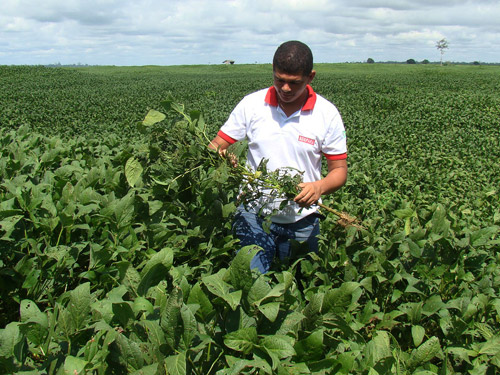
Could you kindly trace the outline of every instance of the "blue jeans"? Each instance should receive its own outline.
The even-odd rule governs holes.
[[[251,269],[257,268],[263,274],[268,272],[277,253],[280,261],[283,261],[292,256],[292,243],[299,245],[298,247],[305,247],[308,252],[318,252],[318,240],[316,236],[319,234],[319,215],[312,214],[294,223],[286,224],[271,223],[268,234],[263,228],[263,218],[252,212],[248,212],[244,208],[239,207],[235,216],[233,227],[236,236],[240,241],[240,246],[255,245],[259,246],[264,250],[257,253],[251,262]]]

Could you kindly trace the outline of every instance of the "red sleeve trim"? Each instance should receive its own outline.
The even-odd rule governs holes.
[[[343,153],[343,154],[332,155],[328,154],[322,154],[327,158],[325,159],[332,160],[340,160],[347,159],[347,153]]]
[[[223,132],[219,130],[220,131],[216,134],[226,141],[231,144],[233,144],[238,141],[237,140],[229,136]]]

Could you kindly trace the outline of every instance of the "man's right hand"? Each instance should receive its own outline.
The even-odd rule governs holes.
[[[238,161],[236,155],[227,151],[227,149],[219,149],[219,153],[224,159],[228,160],[232,167],[237,167],[238,165]]]
[[[233,154],[228,152],[227,149],[230,145],[231,144],[218,135],[209,143],[208,147],[215,150],[218,150],[219,154],[224,158],[228,160],[233,167],[237,167],[238,163],[237,157]]]

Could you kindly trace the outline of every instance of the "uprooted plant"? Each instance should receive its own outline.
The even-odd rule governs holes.
[[[168,190],[172,188],[189,189],[193,183],[201,184],[200,178],[222,185],[227,189],[238,191],[237,203],[248,206],[260,199],[281,201],[279,208],[274,208],[267,215],[273,214],[290,203],[300,190],[299,185],[302,181],[303,172],[293,168],[267,169],[268,160],[262,159],[255,172],[244,162],[240,162],[246,149],[245,143],[239,142],[229,148],[227,153],[221,153],[207,146],[211,141],[206,132],[206,125],[200,111],[186,112],[183,105],[175,102],[171,95],[166,100],[161,103],[166,113],[151,109],[139,126],[149,134],[149,143],[144,155],[130,158],[127,163],[125,173],[131,187],[142,181],[143,168],[140,159],[145,159],[149,173],[149,179],[155,183],[162,185]],[[342,226],[364,229],[357,218],[327,206],[320,202],[316,202],[320,208],[339,217],[337,223]],[[193,172],[207,171],[207,173],[198,173],[196,178],[189,178]],[[163,120],[170,120],[170,125],[166,127]]]

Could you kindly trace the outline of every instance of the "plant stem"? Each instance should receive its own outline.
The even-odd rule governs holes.
[[[61,223],[61,227],[58,237],[57,242],[55,246],[57,247],[59,244],[62,234],[62,233],[64,229],[64,227]]]
[[[359,229],[366,229],[366,228],[359,224],[356,223],[358,222],[357,218],[351,216],[346,213],[338,211],[327,206],[322,203],[318,202],[317,204],[322,208],[334,214],[339,217],[339,219],[338,223],[343,226],[346,227],[351,226],[355,227]]]

